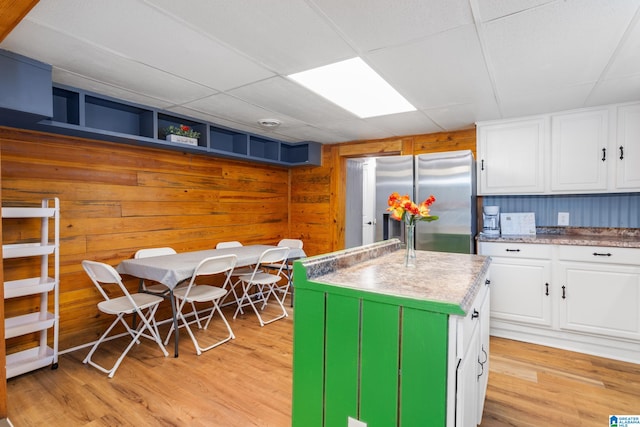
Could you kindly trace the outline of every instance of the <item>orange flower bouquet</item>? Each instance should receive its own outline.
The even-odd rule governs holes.
[[[418,205],[410,199],[408,195],[401,196],[396,191],[389,196],[388,201],[389,208],[387,210],[391,212],[391,217],[396,220],[403,221],[409,225],[415,224],[416,221],[426,221],[430,222],[436,220],[440,217],[434,215],[430,215],[430,206],[436,201],[435,197],[431,195]]]
[[[416,267],[416,262],[415,241],[414,237],[415,233],[415,223],[418,221],[426,221],[430,222],[436,220],[440,217],[430,214],[430,206],[436,201],[435,197],[431,195],[418,205],[410,199],[408,195],[401,196],[396,191],[389,196],[388,201],[389,208],[386,210],[391,212],[391,217],[396,220],[403,221],[406,225],[406,242],[405,267]]]

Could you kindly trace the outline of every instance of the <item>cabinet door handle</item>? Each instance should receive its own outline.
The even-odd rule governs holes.
[[[481,369],[480,373],[477,376],[477,382],[484,374],[484,365],[487,361],[488,359],[488,355],[484,349],[483,345],[482,347],[482,352],[483,352],[485,356],[485,359],[482,363],[480,360],[480,356],[478,356],[478,364],[480,365]]]
[[[471,318],[472,316],[472,319],[478,318],[479,316],[479,312],[475,309],[474,308]]]
[[[477,380],[478,382],[484,373],[484,364],[480,363],[478,359],[478,363],[479,363],[481,368],[481,372],[477,375]]]
[[[562,289],[562,299],[566,299],[566,288],[563,284]]]
[[[520,249],[505,249],[506,252],[520,252]]]
[[[595,252],[594,251],[593,256],[609,256],[609,257],[613,255],[610,253],[599,253]]]
[[[485,170],[484,169],[484,159],[482,159],[481,162],[481,171]]]
[[[620,153],[620,160],[623,160],[624,156],[623,146],[621,146],[619,147]]]
[[[484,361],[479,364],[483,365],[487,362],[488,358],[488,355],[485,349],[484,350],[484,345],[482,345],[481,348],[482,353],[484,353]]]
[[[604,162],[606,159],[606,148],[602,148],[602,159],[600,159]]]
[[[545,295],[548,296],[549,296],[549,284],[547,283],[545,283]]]
[[[490,285],[491,282],[490,279],[485,279],[485,285]]]

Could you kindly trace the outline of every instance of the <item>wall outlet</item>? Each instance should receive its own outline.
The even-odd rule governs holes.
[[[367,427],[367,423],[360,421],[351,417],[348,417],[348,422],[347,427]]]
[[[558,226],[568,226],[569,224],[569,213],[567,212],[559,212],[558,215]]]

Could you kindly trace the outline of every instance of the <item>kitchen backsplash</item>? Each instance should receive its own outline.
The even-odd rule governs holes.
[[[536,226],[556,226],[558,222],[558,212],[569,212],[569,225],[573,227],[601,227],[624,228],[640,228],[640,193],[612,193],[610,194],[563,195],[521,196],[483,196],[483,206],[494,205],[500,206],[500,212],[536,212]]]

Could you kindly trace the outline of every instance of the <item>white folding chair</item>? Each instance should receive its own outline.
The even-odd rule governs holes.
[[[237,285],[240,283],[238,277],[245,274],[251,274],[253,271],[253,267],[242,267],[234,269],[232,275],[236,280],[231,283],[231,293],[236,301],[226,304],[224,304],[224,299],[221,303],[221,305],[228,305],[234,303],[238,304],[239,300],[236,290]],[[244,245],[238,241],[226,241],[224,242],[220,242],[216,245],[216,249],[221,249],[230,248],[241,247]],[[241,308],[241,313],[244,313],[242,309]],[[228,296],[231,294],[227,294],[226,298]]]
[[[290,249],[287,247],[278,247],[265,250],[261,255],[251,274],[241,275],[239,279],[242,285],[242,296],[234,315],[234,319],[244,306],[250,305],[258,317],[261,326],[283,318],[289,316],[281,300],[277,295],[276,287],[278,282],[282,279],[281,272],[286,262]],[[273,295],[282,313],[265,322],[260,313],[256,307],[257,302],[262,304],[260,311],[263,311],[266,306],[271,295]],[[266,273],[262,268],[263,265],[280,265],[275,274]],[[250,292],[255,287],[255,291],[252,295]]]
[[[173,248],[167,247],[159,247],[157,248],[147,248],[138,250],[134,255],[134,258],[137,259],[156,256],[177,254],[177,253]],[[159,283],[148,286],[145,283],[143,279],[140,279],[140,290],[149,293],[156,294],[165,295],[169,292],[169,288],[164,285]]]
[[[276,291],[281,295],[281,300],[283,304],[286,297],[291,291],[291,306],[293,306],[293,268],[292,261],[287,260],[284,267],[282,269],[280,274],[286,279],[286,283],[276,287]],[[287,247],[291,249],[303,249],[303,241],[298,239],[283,239],[278,243],[278,247]],[[265,268],[272,270],[278,270],[280,267],[279,263],[274,265],[266,265]]]
[[[237,247],[242,247],[243,245],[241,242],[237,241],[227,241],[223,242],[219,242],[216,246],[216,249],[232,248]]]
[[[156,342],[166,358],[168,353],[161,341],[154,316],[159,304],[164,300],[161,296],[144,293],[136,293],[130,294],[124,285],[118,272],[110,265],[94,261],[84,260],[82,266],[104,299],[96,305],[101,312],[116,315],[116,318],[90,350],[83,363],[92,365],[112,378],[124,358],[135,343],[139,344],[139,337],[145,337]],[[91,359],[98,346],[104,341],[112,330],[118,323],[122,324],[132,339],[115,363],[112,368],[108,369],[95,362]],[[135,329],[130,328],[124,319],[125,315],[134,313],[142,320]],[[121,295],[116,297],[110,296],[114,293],[105,291],[104,286],[117,284],[120,290]]]
[[[191,338],[198,355],[223,343],[235,338],[232,330],[229,324],[220,308],[219,302],[224,298],[228,291],[226,290],[227,286],[231,286],[231,276],[237,259],[236,255],[224,255],[222,256],[210,257],[201,261],[196,268],[188,285],[184,287],[174,290],[174,296],[179,303],[177,309],[178,316]],[[189,325],[195,323],[202,329],[207,329],[212,319],[215,312],[219,314],[227,328],[228,332],[228,336],[206,347],[202,347],[196,338]],[[211,311],[203,328],[197,319],[188,322],[183,311],[186,302],[192,304],[196,303],[211,302],[212,306]],[[208,276],[218,274],[224,274],[224,283],[222,288],[209,285],[196,284],[196,279],[201,276]],[[172,325],[165,340],[165,345],[167,344],[171,335],[174,331],[174,326]]]
[[[140,279],[139,288],[140,291],[156,295],[160,295],[170,299],[173,317],[175,320],[176,316],[176,304],[171,291],[166,285],[159,283],[154,284],[149,286],[145,283],[144,279]],[[172,255],[177,253],[172,247],[158,247],[156,248],[146,248],[138,250],[134,255],[134,259],[136,259],[166,255]],[[194,304],[192,304],[193,312],[197,320],[200,321]],[[176,286],[176,289],[182,287],[186,286],[186,283],[181,283]]]

